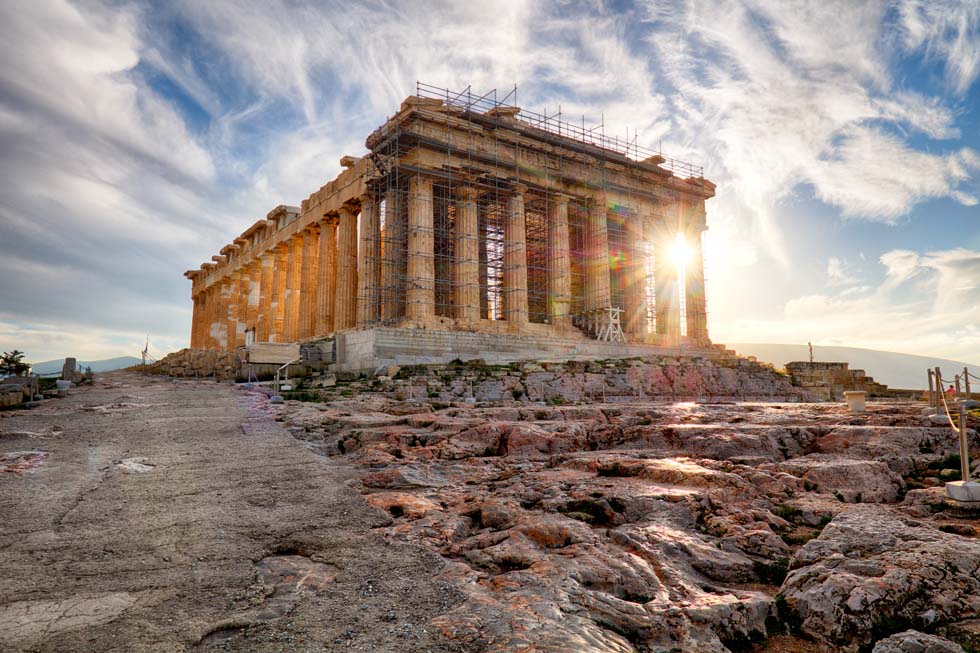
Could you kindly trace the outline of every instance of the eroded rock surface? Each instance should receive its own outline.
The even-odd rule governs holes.
[[[392,519],[382,530],[390,540],[424,545],[452,563],[442,576],[464,590],[466,601],[432,623],[451,640],[480,651],[726,652],[791,628],[828,650],[853,650],[915,624],[927,630],[977,612],[979,545],[974,539],[938,530],[932,499],[901,504],[909,488],[924,486],[958,449],[953,431],[931,425],[915,405],[871,404],[867,414],[855,415],[833,404],[692,403],[636,402],[549,405],[521,400],[473,404],[444,402],[439,392],[412,391],[424,400],[400,401],[390,392],[363,393],[347,398],[341,386],[325,404],[288,403],[282,408],[288,429],[323,455],[344,456],[361,468],[364,497]]]

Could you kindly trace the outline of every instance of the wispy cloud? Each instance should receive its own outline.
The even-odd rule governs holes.
[[[14,346],[40,323],[46,338],[32,339],[44,356],[54,352],[51,333],[70,333],[81,325],[107,343],[114,330],[130,341],[150,324],[164,343],[186,338],[189,301],[181,270],[196,265],[277,203],[295,204],[337,173],[340,155],[363,153],[363,138],[397,108],[418,79],[454,88],[488,89],[519,84],[519,104],[604,118],[609,132],[639,134],[639,142],[703,164],[720,187],[709,208],[708,259],[713,316],[737,319],[747,273],[774,264],[791,270],[783,213],[788,199],[811,195],[850,219],[895,223],[928,200],[947,198],[968,206],[977,204],[980,155],[962,143],[962,100],[978,79],[978,8],[975,2],[773,2],[762,0],[691,0],[674,3],[458,2],[309,2],[292,0],[150,3],[11,0],[0,5],[5,32],[0,48],[0,172],[0,275],[16,275],[16,284],[0,284],[0,319],[20,327],[0,332],[0,346]],[[938,65],[946,94],[910,86],[895,64],[911,55]],[[888,275],[898,287],[940,275],[928,255],[915,253],[909,278]],[[857,302],[865,279],[842,263],[840,292]],[[901,312],[905,305],[894,296],[880,306]]]

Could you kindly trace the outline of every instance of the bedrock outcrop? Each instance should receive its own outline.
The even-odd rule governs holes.
[[[324,403],[288,402],[280,408],[288,428],[314,450],[360,467],[364,497],[391,520],[381,529],[389,540],[417,544],[439,553],[447,561],[441,577],[461,588],[467,600],[431,624],[466,650],[494,651],[699,652],[766,650],[768,635],[789,632],[820,650],[857,651],[913,627],[928,633],[978,612],[980,544],[966,532],[970,522],[946,511],[936,496],[903,502],[910,489],[923,494],[958,449],[953,431],[929,424],[915,404],[871,403],[868,412],[857,416],[834,404],[656,402],[546,404],[517,399],[472,403],[444,400],[438,392],[413,391],[414,402],[396,390],[354,393],[341,382]]]

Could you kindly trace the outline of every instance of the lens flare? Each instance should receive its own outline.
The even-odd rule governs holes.
[[[670,250],[670,257],[679,270],[683,270],[691,259],[693,254],[692,250],[684,238],[683,234],[678,233],[675,238]]]

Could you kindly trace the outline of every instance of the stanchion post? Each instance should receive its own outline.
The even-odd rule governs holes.
[[[970,380],[970,374],[968,368],[964,366],[963,375],[964,381],[965,397],[967,400],[971,399]]]
[[[935,406],[938,414],[942,413],[943,407],[942,400],[944,392],[941,370],[937,365],[934,371],[936,383],[936,404]]]
[[[959,410],[959,438],[961,466],[961,479],[964,483],[970,480],[969,452],[967,439],[966,412],[965,402],[960,401],[958,406]]]
[[[928,383],[928,401],[930,406],[935,406],[934,385],[934,371],[931,369],[927,369]]]

